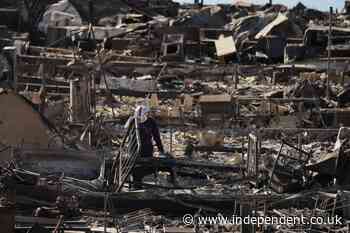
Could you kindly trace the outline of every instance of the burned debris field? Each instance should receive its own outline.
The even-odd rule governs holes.
[[[237,0],[224,4],[195,0],[190,3],[180,3],[170,0],[0,0],[0,233],[191,233],[344,233],[350,232],[350,82],[350,1],[346,0],[340,10],[331,5],[334,1],[319,1],[320,9],[312,9],[302,2],[288,7],[275,0],[260,5],[248,0]]]

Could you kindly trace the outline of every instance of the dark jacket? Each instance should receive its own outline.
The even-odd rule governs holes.
[[[141,123],[139,123],[139,128],[141,144],[141,148],[140,153],[141,157],[152,157],[153,155],[153,140],[155,141],[159,151],[162,153],[164,152],[163,146],[161,140],[158,126],[156,122],[153,118],[148,118],[145,122]]]

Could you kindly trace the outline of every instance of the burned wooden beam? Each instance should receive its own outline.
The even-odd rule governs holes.
[[[193,147],[194,151],[207,152],[236,152],[240,153],[242,151],[242,147],[240,146],[234,146],[230,147],[224,146],[195,146]]]
[[[241,171],[242,167],[238,165],[235,166],[233,165],[220,164],[211,162],[204,162],[187,160],[181,159],[161,158],[157,158],[153,157],[155,158],[139,158],[137,161],[137,165],[146,167],[161,168],[183,167],[190,167],[197,168],[210,169],[222,171],[227,170],[225,171],[237,172]]]

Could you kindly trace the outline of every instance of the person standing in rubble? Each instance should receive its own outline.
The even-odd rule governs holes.
[[[139,129],[141,145],[140,152],[140,156],[143,157],[152,157],[154,152],[153,139],[155,142],[157,147],[160,154],[164,154],[164,152],[163,145],[161,140],[158,126],[155,120],[151,117],[150,116],[150,110],[148,106],[138,106],[135,111],[135,117],[137,117],[139,125],[138,124]]]
[[[160,154],[164,154],[163,146],[158,126],[156,122],[150,115],[150,110],[148,106],[142,105],[136,108],[135,111],[134,117],[129,119],[133,119],[137,118],[140,140],[141,145],[139,153],[140,157],[147,158],[153,157],[154,152],[154,148],[153,141],[155,141],[157,147]],[[133,172],[134,186],[136,188],[142,188],[142,178],[147,175],[155,172],[153,168],[140,167],[136,167]]]

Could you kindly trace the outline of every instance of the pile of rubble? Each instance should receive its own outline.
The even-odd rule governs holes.
[[[21,232],[267,232],[349,232],[350,176],[346,175],[349,164],[350,100],[349,76],[350,34],[349,24],[350,2],[346,1],[343,12],[323,12],[308,8],[301,3],[290,9],[280,4],[253,5],[248,1],[236,1],[232,4],[205,5],[202,1],[182,5],[170,0],[119,0],[115,1],[49,0],[23,0],[19,1],[0,1],[0,186],[0,227],[4,233]],[[137,124],[130,124],[135,108],[141,103],[148,106],[160,129],[160,134],[166,153],[156,152],[154,157],[144,158],[139,157],[140,139]],[[230,218],[234,216],[247,217],[298,217],[308,219],[307,224],[247,223],[236,224],[222,223],[218,224],[183,221],[187,213],[195,219],[202,217]],[[143,177],[141,187],[135,185],[134,174],[141,168],[151,171]],[[327,219],[341,217],[341,222],[311,224],[311,219],[316,217]]]

